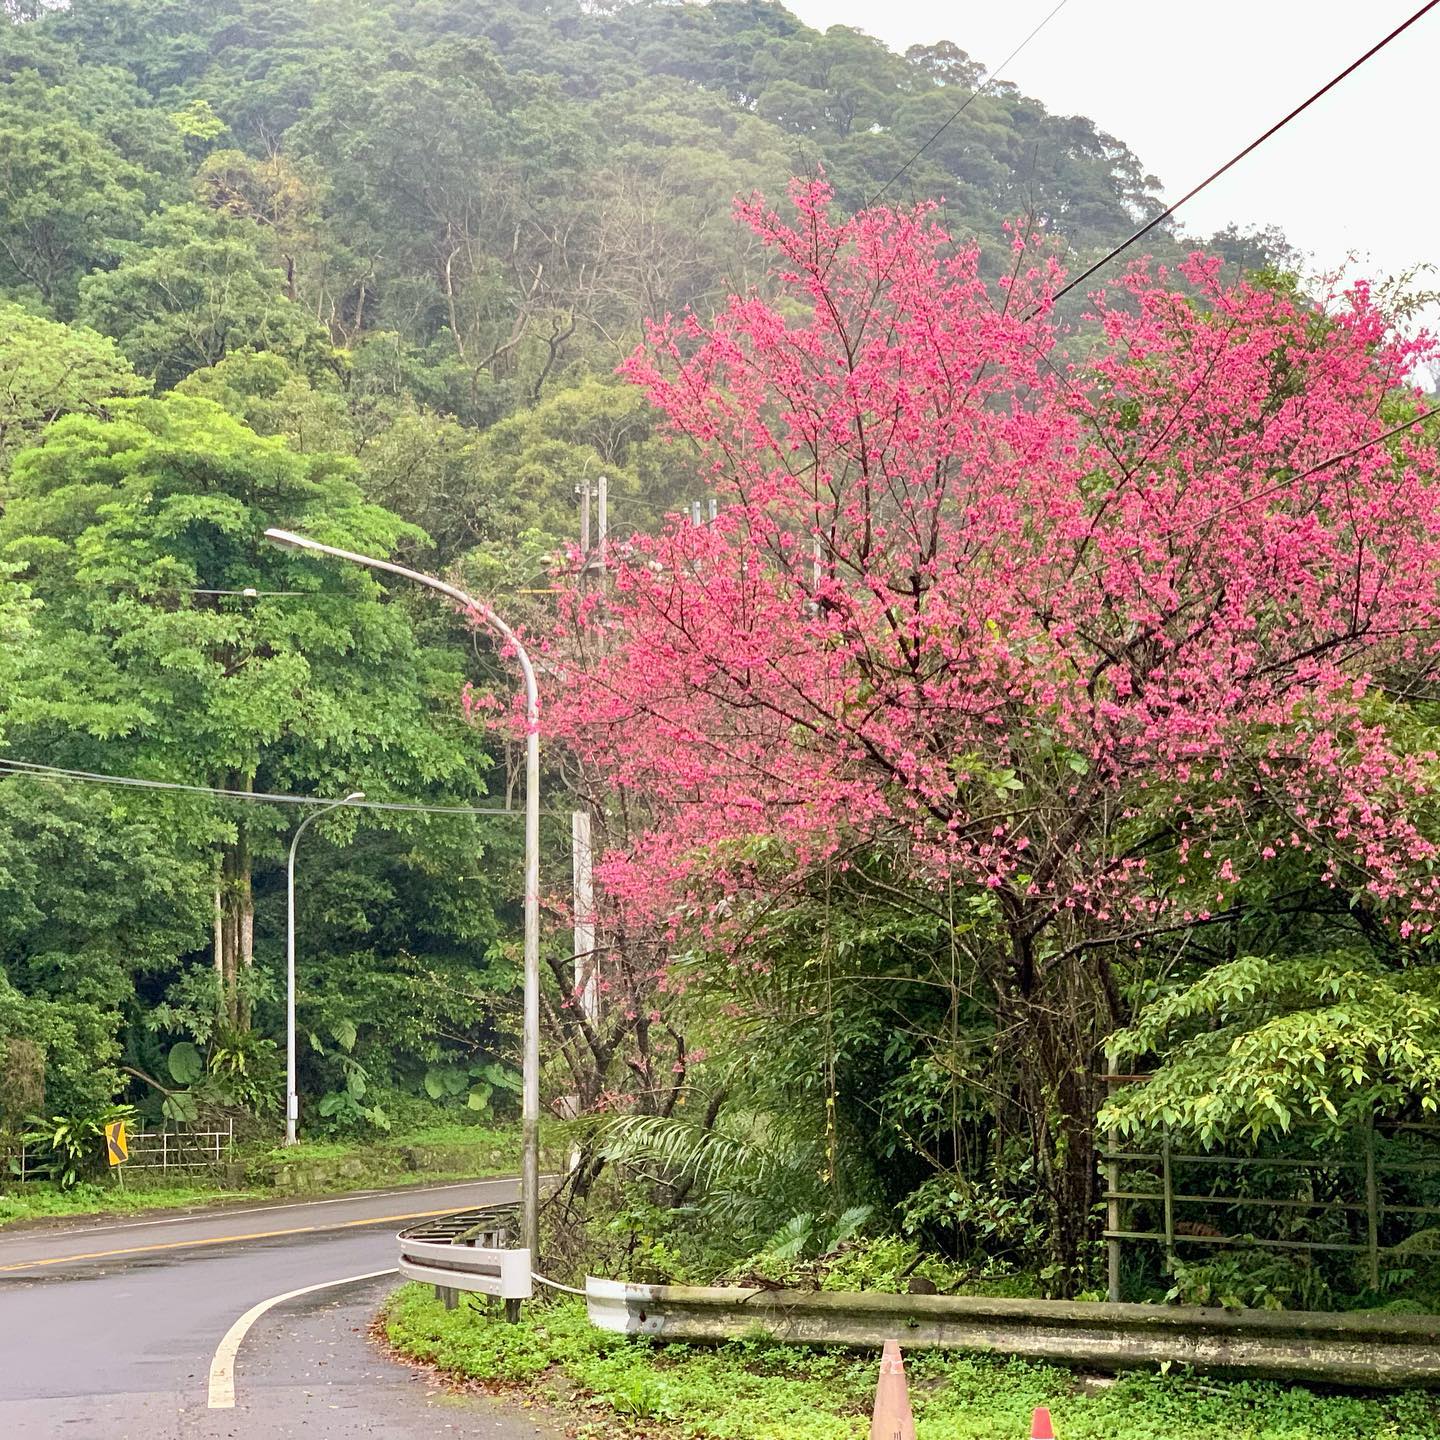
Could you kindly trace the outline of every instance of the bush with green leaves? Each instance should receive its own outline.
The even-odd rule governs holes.
[[[433,1064],[426,1069],[423,1082],[425,1093],[435,1102],[462,1100],[466,1108],[480,1114],[491,1114],[512,1111],[522,1088],[522,1077],[518,1070],[497,1060],[465,1064],[460,1062]]]
[[[1113,1064],[1156,1061],[1147,1083],[1121,1089],[1104,1109],[1100,1123],[1124,1136],[1155,1135],[1165,1130],[1210,1145],[1232,1138],[1288,1132],[1297,1121],[1321,1121],[1339,1130],[1368,1124],[1375,1115],[1434,1116],[1440,1108],[1440,971],[1424,962],[1404,969],[1387,968],[1372,954],[1340,952],[1290,958],[1250,955],[1208,970],[1190,985],[1156,999],[1107,1044]]]
[[[21,1137],[26,1146],[38,1153],[40,1164],[48,1168],[49,1177],[63,1190],[71,1188],[84,1179],[103,1172],[107,1164],[104,1137],[106,1126],[118,1122],[134,1120],[136,1111],[130,1106],[109,1104],[92,1109],[32,1119],[30,1129]]]

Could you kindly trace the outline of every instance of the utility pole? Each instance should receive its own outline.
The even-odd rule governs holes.
[[[607,566],[608,524],[608,477],[602,473],[597,480],[597,567],[603,587]]]
[[[588,476],[575,486],[575,492],[580,498],[580,547],[582,558],[582,575],[588,570],[590,558],[591,532],[591,489]]]
[[[574,967],[575,987],[582,1017],[592,1024],[598,1017],[598,980],[595,951],[596,933],[593,882],[593,857],[590,813],[584,810],[572,811],[572,854],[574,921]]]

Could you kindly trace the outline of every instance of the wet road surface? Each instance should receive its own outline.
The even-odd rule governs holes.
[[[235,1369],[235,1408],[209,1409],[208,1380],[215,1349],[234,1321],[254,1304],[286,1291],[388,1269],[395,1260],[394,1233],[419,1216],[514,1198],[515,1181],[499,1180],[163,1218],[0,1233],[0,1435],[9,1440],[73,1437],[77,1440],[223,1440],[371,1436],[399,1440],[422,1436],[530,1440],[551,1434],[518,1411],[478,1398],[453,1396],[422,1374],[388,1360],[366,1335],[375,1307],[399,1280],[388,1274],[283,1301],[258,1319],[242,1343]]]

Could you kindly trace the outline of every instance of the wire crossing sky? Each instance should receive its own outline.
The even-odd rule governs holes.
[[[1347,0],[1213,0],[1202,8],[1144,0],[1074,0],[1006,68],[1005,78],[1058,114],[1084,114],[1132,148],[1172,202],[1418,9],[1418,0],[1377,0],[1360,7]],[[1439,10],[1428,15],[1311,109],[1186,206],[1179,220],[1190,235],[1206,235],[1233,222],[1243,227],[1278,224],[1318,271],[1342,267],[1353,253],[1358,275],[1394,274],[1440,258],[1436,202],[1424,159],[1440,131],[1432,96],[1440,58]],[[811,26],[851,25],[898,49],[949,39],[987,66],[997,64],[1049,11],[1054,0],[1014,0],[1006,6],[952,6],[936,0],[894,0],[883,8],[863,0],[791,0],[790,7]]]
[[[335,803],[334,797],[318,797],[228,789],[146,778],[85,771],[0,756],[0,774],[22,775],[100,785],[180,792],[253,803],[285,804],[303,806],[329,806]],[[459,815],[493,815],[523,818],[523,811],[498,806],[490,807],[445,806],[415,802],[365,800],[346,804],[348,809]]]

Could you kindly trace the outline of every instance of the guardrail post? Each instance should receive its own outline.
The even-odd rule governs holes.
[[[1376,1137],[1373,1111],[1366,1133],[1366,1177],[1367,1241],[1369,1260],[1370,1282],[1372,1290],[1378,1291],[1380,1284],[1379,1251],[1379,1227],[1380,1211],[1379,1190],[1376,1163]]]
[[[1107,1260],[1107,1297],[1113,1303],[1121,1299],[1121,1243],[1117,1234],[1122,1228],[1121,1204],[1117,1194],[1121,1175],[1119,1160],[1114,1158],[1118,1148],[1118,1135],[1112,1127],[1107,1136],[1108,1153],[1106,1169],[1107,1189],[1107,1230],[1111,1233],[1106,1240]],[[1107,1100],[1113,1098],[1115,1083],[1113,1076],[1107,1072],[1106,1081]],[[1107,1065],[1107,1070],[1113,1070],[1113,1061]]]
[[[1173,1274],[1175,1269],[1174,1195],[1173,1188],[1171,1141],[1167,1127],[1162,1141],[1163,1202],[1164,1210],[1164,1240],[1166,1252],[1166,1273]]]

